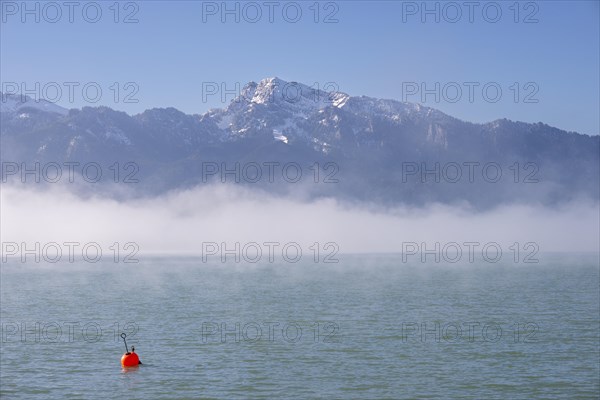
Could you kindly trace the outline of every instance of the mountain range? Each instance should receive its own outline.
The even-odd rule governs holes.
[[[118,161],[120,168],[135,162],[137,183],[128,185],[130,196],[154,196],[171,190],[223,182],[248,186],[279,195],[302,196],[306,198],[332,197],[342,201],[390,205],[439,203],[450,204],[461,203],[484,209],[507,203],[557,204],[578,198],[600,199],[600,137],[568,132],[540,123],[515,122],[505,119],[479,124],[459,120],[435,109],[411,103],[316,90],[300,83],[270,78],[246,84],[240,94],[226,107],[190,116],[174,108],[154,108],[133,116],[105,107],[86,107],[68,110],[45,100],[36,101],[26,96],[2,94],[0,106],[0,156],[3,163],[55,163],[76,162],[83,164],[94,162],[107,168]],[[113,184],[80,185],[77,189],[118,197]],[[221,174],[238,166],[241,177],[236,180],[234,173]],[[266,179],[270,167],[275,172],[274,179]],[[303,178],[295,182],[298,166]],[[255,180],[258,165],[263,176]],[[295,166],[283,172],[284,166]]]

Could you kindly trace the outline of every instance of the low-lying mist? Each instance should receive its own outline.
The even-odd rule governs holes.
[[[339,248],[339,253],[370,253],[403,252],[403,242],[426,243],[427,247],[434,248],[435,243],[496,242],[506,249],[516,242],[521,245],[531,242],[537,243],[540,252],[600,251],[599,204],[591,200],[579,200],[553,209],[537,205],[505,205],[483,213],[459,206],[435,205],[382,209],[371,205],[351,206],[328,199],[308,202],[294,198],[282,198],[238,187],[217,185],[172,192],[158,197],[121,202],[101,197],[81,198],[58,187],[45,190],[36,190],[3,184],[1,191],[1,228],[2,242],[28,243],[95,242],[105,244],[135,242],[139,246],[139,254],[202,255],[202,242],[226,243],[232,249],[237,241],[243,245],[252,242],[299,243],[304,249],[316,242],[322,245],[333,241]]]

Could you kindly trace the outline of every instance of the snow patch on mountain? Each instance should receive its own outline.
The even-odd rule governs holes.
[[[283,136],[282,132],[276,129],[273,130],[273,135],[274,139],[282,142],[286,144],[288,144],[288,139],[284,134]]]

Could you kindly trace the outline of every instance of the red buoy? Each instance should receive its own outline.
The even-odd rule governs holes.
[[[129,352],[126,342],[126,334],[122,332],[121,337],[123,338],[126,349],[126,353],[122,356],[121,361],[121,365],[124,367],[134,367],[142,364],[138,356],[135,352],[135,350],[134,346],[132,346],[132,350],[133,351]]]
[[[128,352],[123,355],[121,359],[121,365],[124,367],[132,367],[137,366],[141,363],[140,362],[138,355],[134,352]]]

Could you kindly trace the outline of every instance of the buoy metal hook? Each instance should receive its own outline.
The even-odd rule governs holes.
[[[120,335],[121,337],[124,341],[124,342],[126,349],[126,354],[130,353],[129,352],[126,342],[126,335],[127,334],[123,333]]]

